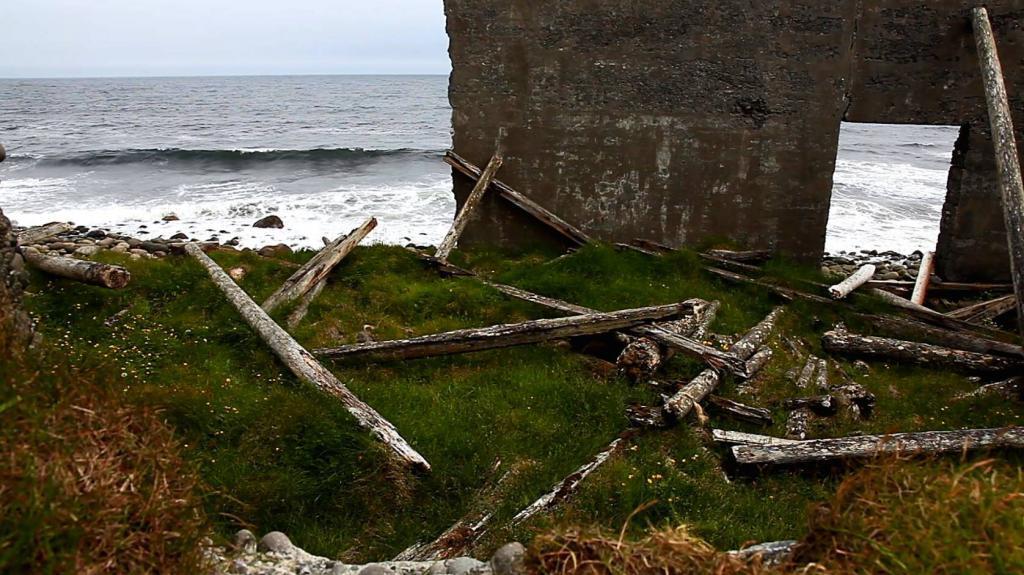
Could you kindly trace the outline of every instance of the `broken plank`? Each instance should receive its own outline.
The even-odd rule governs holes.
[[[246,322],[260,337],[283,363],[302,381],[312,385],[322,392],[338,399],[359,424],[390,449],[398,459],[412,466],[427,470],[431,469],[429,463],[400,435],[395,427],[372,408],[357,397],[340,381],[299,344],[239,287],[230,278],[225,272],[196,245],[190,243],[186,248],[187,253],[199,262],[208,273],[215,285],[220,289]]]
[[[711,256],[736,262],[747,263],[762,263],[771,259],[773,253],[769,250],[756,250],[738,251],[722,249],[713,249],[705,252]]]
[[[500,154],[494,154],[458,213],[448,233],[436,251],[435,256],[440,262],[447,262],[451,253],[456,246],[473,212],[480,203],[502,164],[503,160]]]
[[[44,254],[33,248],[26,248],[22,252],[25,261],[32,267],[47,274],[91,285],[112,289],[121,289],[127,286],[131,278],[130,272],[123,267],[59,256]]]
[[[948,368],[963,372],[987,374],[1001,374],[1021,370],[1024,365],[1021,361],[1009,358],[960,350],[928,344],[853,334],[840,330],[826,332],[822,339],[824,348],[831,353],[854,357],[860,357],[895,361],[901,363],[919,365],[935,368]]]

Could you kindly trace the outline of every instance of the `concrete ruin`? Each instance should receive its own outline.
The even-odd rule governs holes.
[[[24,262],[17,250],[16,242],[10,222],[0,209],[0,330],[3,334],[0,338],[0,356],[10,350],[19,349],[28,344],[32,336],[32,326],[30,318],[21,306],[22,296],[28,282]]]
[[[939,273],[948,280],[1006,279],[1009,263],[986,109],[969,13],[978,1],[936,0],[927,3],[898,0],[781,1],[689,0],[445,0],[453,68],[450,89],[456,152],[483,166],[500,144],[505,157],[500,179],[598,238],[620,241],[643,237],[674,245],[695,245],[725,237],[749,248],[768,248],[801,260],[817,260],[824,249],[841,121],[964,126],[953,159],[938,258]],[[1024,0],[988,1],[1014,110],[1021,110],[1020,80],[1024,69]],[[466,242],[524,243],[538,237],[538,228],[491,197],[465,234]],[[455,175],[455,192],[461,206],[472,186],[468,179]]]

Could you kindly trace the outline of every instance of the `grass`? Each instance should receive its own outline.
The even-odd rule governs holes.
[[[626,428],[625,405],[660,401],[654,390],[632,386],[562,346],[536,346],[400,363],[330,366],[340,379],[391,422],[435,467],[429,475],[409,476],[393,468],[383,452],[339,405],[293,379],[247,327],[198,265],[185,258],[132,262],[107,253],[101,257],[128,266],[134,277],[128,290],[112,292],[35,276],[29,304],[47,339],[69,362],[102,362],[124,401],[160,411],[204,481],[206,510],[223,536],[243,526],[261,532],[281,530],[310,552],[352,560],[381,560],[418,541],[433,539],[473,507],[498,473],[516,467],[481,553],[514,537],[527,540],[538,531],[583,525],[630,526],[631,532],[684,525],[718,548],[733,548],[747,542],[801,537],[807,532],[806,509],[832,495],[844,475],[841,470],[785,471],[726,480],[721,464],[722,454],[690,426],[642,435],[620,456],[589,478],[579,496],[552,514],[510,531],[504,527],[508,519],[598,452]],[[381,340],[551,316],[552,312],[509,299],[471,279],[442,279],[401,248],[377,246],[357,249],[335,273],[295,337],[308,348],[351,342],[364,324],[375,325]],[[726,334],[745,332],[780,302],[762,290],[719,283],[703,273],[695,253],[682,253],[659,259],[594,245],[550,264],[552,253],[483,251],[459,255],[455,262],[499,281],[601,310],[664,304],[697,297],[723,302],[715,331]],[[951,402],[952,396],[977,386],[963,377],[916,368],[875,364],[866,375],[839,361],[832,376],[847,372],[878,395],[877,415],[869,421],[827,420],[812,431],[823,436],[1019,424],[1024,409],[996,398]],[[242,287],[261,302],[293,271],[252,254],[217,253],[213,256],[224,268],[245,267]],[[821,354],[819,334],[841,317],[836,310],[798,302],[790,305],[779,331],[799,340],[806,351]],[[769,405],[797,393],[786,373],[802,362],[775,339],[776,359],[754,383],[758,398],[741,400]],[[770,272],[786,279],[819,279],[815,271],[775,262]],[[668,366],[668,376],[683,379],[696,375],[703,366],[679,357]],[[713,417],[711,424],[729,429],[763,431]],[[739,399],[734,382],[726,382],[721,394]],[[776,426],[766,433],[780,433],[785,416],[776,408]],[[290,257],[299,263],[312,255],[305,252]]]

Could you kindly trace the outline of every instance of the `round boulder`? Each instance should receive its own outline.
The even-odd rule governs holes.
[[[517,542],[513,542],[505,545],[497,550],[490,560],[491,569],[494,575],[524,575],[526,571],[525,566],[526,549],[523,545]]]
[[[266,552],[289,553],[295,549],[289,538],[284,533],[277,531],[266,533],[259,543],[259,550]]]
[[[362,568],[358,573],[358,575],[394,575],[393,571],[384,567],[380,565],[375,564],[371,564]]]
[[[271,215],[257,221],[253,226],[254,228],[269,229],[284,229],[284,224],[280,217],[275,215]]]
[[[485,564],[475,559],[468,557],[461,557],[449,560],[446,564],[446,568],[448,575],[468,575],[475,570],[485,566]]]

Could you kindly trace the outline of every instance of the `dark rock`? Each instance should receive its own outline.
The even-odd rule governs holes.
[[[85,234],[87,238],[98,239],[104,239],[107,235],[106,231],[99,229],[94,229]]]
[[[272,246],[266,246],[258,250],[259,255],[266,257],[279,257],[293,253],[293,250],[288,246],[284,244],[280,244]]]
[[[179,221],[180,219],[177,215],[173,214],[168,214],[162,218],[162,221],[167,222]]]
[[[254,228],[269,229],[284,229],[284,224],[280,217],[273,215],[261,219],[252,225]]]
[[[174,240],[188,240],[189,238],[188,234],[180,233],[180,232],[170,237],[172,238],[169,239]]]

